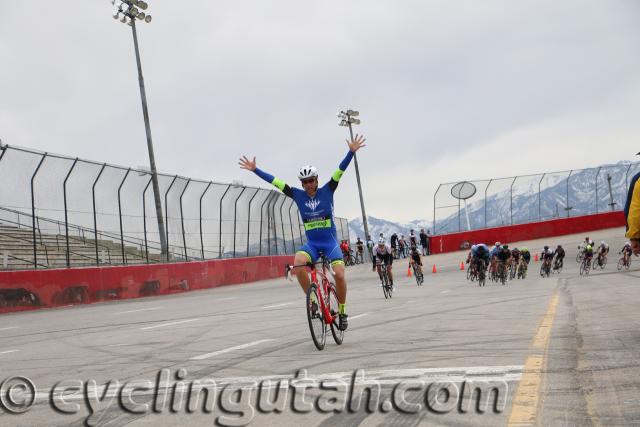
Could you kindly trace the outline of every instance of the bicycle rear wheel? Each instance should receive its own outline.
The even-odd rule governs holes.
[[[385,299],[387,299],[389,298],[388,289],[388,277],[386,269],[382,272],[382,286]]]
[[[343,341],[344,335],[344,331],[339,329],[339,319],[338,315],[339,311],[339,303],[336,292],[334,286],[329,286],[329,296],[328,300],[329,310],[332,316],[334,316],[333,322],[331,323],[330,327],[332,335],[336,344],[341,345]]]
[[[326,342],[326,326],[320,304],[320,299],[316,284],[312,283],[308,289],[306,297],[307,314],[310,331],[313,341],[318,350],[323,350]]]

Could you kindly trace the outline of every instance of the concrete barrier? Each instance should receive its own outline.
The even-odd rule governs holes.
[[[61,269],[28,270],[0,272],[0,313],[77,304],[85,304],[111,300],[116,300],[175,293],[262,280],[284,276],[286,264],[293,261],[293,255],[214,260],[183,263]]]

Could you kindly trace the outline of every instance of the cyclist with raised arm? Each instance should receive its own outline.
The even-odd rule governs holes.
[[[244,155],[239,161],[240,167],[253,172],[267,182],[272,184],[286,195],[294,200],[299,210],[304,225],[307,243],[298,250],[294,259],[295,268],[293,270],[305,295],[310,285],[310,278],[306,269],[303,265],[314,262],[319,258],[319,252],[323,253],[331,263],[336,284],[336,289],[339,306],[339,330],[346,330],[348,326],[348,317],[346,313],[346,304],[347,286],[345,276],[345,268],[341,250],[338,243],[333,213],[333,195],[355,152],[366,145],[364,136],[357,135],[351,141],[347,141],[349,150],[337,169],[327,183],[321,187],[318,186],[318,173],[315,167],[308,165],[301,168],[297,174],[303,189],[291,187],[281,180],[258,168],[254,156],[252,161]]]
[[[373,250],[373,258],[372,256],[373,267],[372,271],[376,271],[376,266],[377,268],[378,276],[382,277],[381,267],[381,263],[384,263],[387,267],[387,272],[389,279],[390,284],[393,290],[395,289],[393,282],[392,270],[393,258],[392,250],[385,242],[384,238],[380,238],[377,246]],[[384,283],[381,284],[384,286]]]

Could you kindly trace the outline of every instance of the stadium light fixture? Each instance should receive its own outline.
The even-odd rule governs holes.
[[[145,1],[137,0],[112,0],[111,3],[117,8],[112,18],[117,19],[122,15],[120,22],[130,25],[132,30],[140,91],[146,135],[152,181],[157,220],[162,254],[168,254],[168,247],[165,230],[156,166],[151,133],[147,103],[138,44],[136,28],[136,19],[147,23],[151,22],[151,17],[152,16],[140,11],[148,9],[148,5]]]
[[[348,127],[351,140],[353,141],[353,132],[352,125],[358,125],[361,123],[360,119],[356,119],[355,117],[359,116],[359,111],[348,109],[346,111],[342,110],[336,115],[340,119],[339,126]],[[370,236],[364,203],[358,164],[356,152],[354,154],[354,162],[360,202],[365,236],[364,235],[365,240],[369,240],[371,236]]]

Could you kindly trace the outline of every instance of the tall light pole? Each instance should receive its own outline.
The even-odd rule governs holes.
[[[148,5],[145,1],[139,0],[112,0],[111,3],[115,5],[118,2],[117,10],[113,18],[131,26],[138,73],[139,85],[141,97],[149,158],[157,220],[162,254],[168,254],[168,248],[166,238],[159,187],[151,134],[144,82],[142,72],[136,29],[136,19],[147,23],[151,22],[152,17],[142,11],[147,9]]]
[[[353,141],[353,134],[352,125],[358,125],[362,122],[355,117],[359,117],[359,112],[354,110],[349,109],[346,111],[339,111],[338,116],[341,120],[338,125],[348,127],[351,141]],[[358,165],[357,156],[354,152],[354,161],[360,201],[363,223],[365,234],[365,242],[372,238],[371,237],[369,231],[367,218],[364,204]]]

